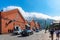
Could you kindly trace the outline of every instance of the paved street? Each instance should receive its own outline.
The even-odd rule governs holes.
[[[33,33],[35,34],[25,37],[21,37],[20,35],[15,36],[11,36],[11,34],[8,34],[0,35],[0,40],[50,40],[48,31],[47,33],[44,33],[44,30],[41,31],[37,33]]]

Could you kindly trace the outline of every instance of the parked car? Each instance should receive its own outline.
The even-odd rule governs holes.
[[[20,34],[22,31],[20,27],[19,26],[15,26],[13,30],[13,34]]]
[[[26,29],[25,27],[25,31],[24,29],[21,33],[22,36],[28,36],[33,34],[33,31],[31,30],[29,25],[25,25]]]
[[[30,34],[28,35],[32,35],[33,33],[33,31],[32,30],[28,30],[26,31]]]
[[[39,32],[39,29],[36,29],[35,32]]]
[[[22,31],[21,34],[23,36],[28,36],[33,34],[33,31],[32,30],[28,30],[26,29]]]

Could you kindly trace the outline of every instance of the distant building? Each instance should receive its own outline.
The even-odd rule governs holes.
[[[54,20],[53,23],[60,23],[60,20]]]
[[[39,29],[40,29],[40,25],[37,21],[36,23],[36,28]]]
[[[33,20],[30,22],[31,30],[34,29],[35,29],[35,21]]]
[[[32,29],[36,30],[37,29],[35,28],[40,29],[40,24],[37,22],[33,20],[30,22],[31,29]]]
[[[56,30],[56,29],[60,29],[60,20],[55,20],[51,23],[50,27],[52,30],[52,28]]]

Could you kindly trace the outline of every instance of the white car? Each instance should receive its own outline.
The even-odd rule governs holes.
[[[20,27],[19,26],[15,26],[13,32],[13,34],[20,34],[22,31]]]

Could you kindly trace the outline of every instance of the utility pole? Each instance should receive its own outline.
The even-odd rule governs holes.
[[[46,19],[45,22],[44,26],[45,24],[45,34],[46,32]]]

